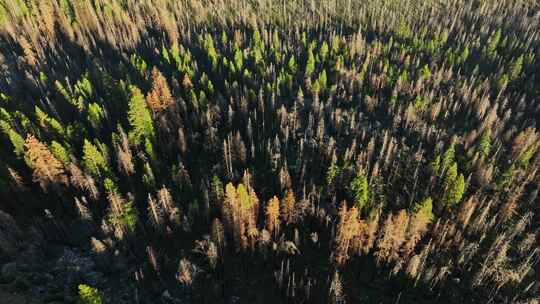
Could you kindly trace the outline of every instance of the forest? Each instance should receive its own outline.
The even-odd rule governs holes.
[[[81,304],[284,303],[344,304],[369,303],[540,303],[540,2],[533,0],[286,0],[0,0],[0,302],[8,304],[67,303]]]

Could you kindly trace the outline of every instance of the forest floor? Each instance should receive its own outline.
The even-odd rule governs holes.
[[[118,264],[113,268],[110,263],[103,265],[99,263],[99,259],[88,249],[76,247],[45,243],[45,246],[41,246],[38,250],[26,249],[17,255],[8,257],[0,255],[0,304],[31,304],[46,303],[50,304],[69,303],[76,303],[78,298],[78,284],[86,284],[99,287],[110,301],[106,303],[133,303],[130,294],[129,276],[125,265],[118,265],[122,263],[114,257],[110,257],[106,260]]]
[[[2,302],[2,303],[17,304],[38,304],[42,303],[42,302],[31,297],[23,294],[18,294],[5,290],[3,290],[3,287],[0,287],[0,298]]]

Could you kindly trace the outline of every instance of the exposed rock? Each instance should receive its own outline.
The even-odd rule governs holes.
[[[77,272],[83,272],[83,273],[91,271],[95,268],[95,264],[93,260],[88,256],[84,256],[77,250],[73,250],[65,248],[63,253],[61,257],[57,260],[57,266],[66,270]]]

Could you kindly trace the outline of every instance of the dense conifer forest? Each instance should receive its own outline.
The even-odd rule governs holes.
[[[0,0],[0,303],[254,303],[540,303],[540,2],[532,0],[365,0],[233,0]]]

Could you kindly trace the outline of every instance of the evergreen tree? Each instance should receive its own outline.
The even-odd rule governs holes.
[[[129,133],[129,141],[136,144],[140,144],[142,139],[145,138],[153,141],[155,134],[154,127],[152,117],[146,103],[144,96],[138,88],[134,86],[130,86],[131,96],[129,102],[128,119],[131,127],[131,131]]]
[[[101,304],[103,303],[101,294],[97,289],[90,286],[88,285],[82,284],[78,286],[79,292],[79,297],[83,304]]]
[[[153,189],[156,185],[156,181],[154,173],[152,168],[148,162],[145,162],[144,166],[143,167],[143,172],[142,181],[145,186],[149,189]]]
[[[137,210],[134,205],[132,201],[125,201],[116,190],[118,188],[115,186],[111,186],[109,182],[109,187],[112,191],[108,193],[107,199],[110,205],[109,211],[107,217],[108,222],[114,226],[121,238],[126,233],[131,233],[135,232],[138,220],[138,215]]]
[[[214,46],[214,43],[211,35],[206,33],[203,44],[205,49],[207,53],[211,64],[212,70],[216,70],[217,69],[218,61],[218,55]]]
[[[89,141],[85,139],[83,149],[83,165],[88,172],[94,176],[99,177],[110,175],[110,171],[107,158],[103,154],[96,146]]]
[[[453,144],[444,152],[442,159],[441,170],[445,170],[450,167],[449,166],[453,164],[455,157],[455,148]],[[454,163],[455,166],[457,171],[457,164]]]
[[[427,198],[415,204],[412,209],[412,213],[416,216],[418,216],[426,219],[430,222],[434,217],[432,210],[432,201],[431,197],[427,197]]]
[[[315,69],[315,58],[311,47],[309,47],[308,50],[308,55],[305,70],[305,77],[310,77],[314,71]]]
[[[501,30],[499,27],[495,33],[494,32],[490,38],[489,38],[487,50],[488,54],[488,56],[493,57],[495,56],[497,52],[497,48],[499,44],[501,37]]]
[[[330,166],[328,167],[326,177],[326,181],[329,186],[333,184],[336,178],[341,172],[341,168],[337,165],[335,161],[333,160]]]
[[[463,174],[458,174],[457,169],[457,165],[455,162],[446,172],[444,184],[445,184],[445,192],[443,197],[443,201],[448,205],[454,205],[458,203],[461,199],[464,193],[465,189],[465,182]]]
[[[508,84],[509,80],[509,76],[507,74],[503,74],[498,78],[497,83],[496,83],[499,89],[499,90],[503,90]]]
[[[327,77],[326,70],[323,69],[319,74],[319,75],[316,81],[319,88],[323,90],[326,89],[327,85]]]
[[[350,188],[354,195],[355,203],[356,208],[360,211],[368,204],[370,197],[369,186],[367,177],[363,170],[358,170],[356,177],[351,181]]]
[[[431,70],[430,70],[428,65],[424,65],[422,68],[421,73],[422,78],[425,79],[429,78],[431,75]]]
[[[243,69],[243,55],[242,51],[238,48],[235,48],[234,57],[234,62],[236,71],[242,71]]]
[[[13,146],[15,155],[19,157],[23,156],[24,154],[24,150],[25,140],[14,130],[10,128],[9,128],[7,132],[9,139],[11,142]]]
[[[329,49],[328,45],[326,41],[323,41],[322,46],[321,44],[320,53],[319,51],[320,57],[322,62],[325,62],[328,57]]]
[[[490,133],[489,131],[485,131],[482,135],[482,136],[479,143],[479,152],[480,152],[482,156],[486,157],[488,156],[491,149],[491,142]]]
[[[516,80],[520,77],[523,67],[524,58],[523,55],[520,55],[519,57],[512,62],[510,69],[510,74],[509,78],[511,81],[515,81]]]
[[[223,185],[223,183],[221,181],[217,176],[218,175],[214,175],[212,179],[211,186],[211,193],[213,194],[213,198],[216,203],[222,201],[224,196]]]
[[[88,106],[88,119],[92,125],[95,129],[99,129],[105,116],[105,114],[103,108],[97,103],[90,103]]]
[[[297,71],[297,66],[294,55],[292,55],[289,59],[287,65],[287,67],[289,71],[292,75],[295,75]]]
[[[462,53],[461,53],[459,58],[459,62],[462,64],[468,59],[469,55],[469,49],[468,47],[464,47]]]
[[[53,140],[51,144],[50,149],[53,155],[59,160],[67,167],[71,162],[71,158],[68,151],[63,145],[58,142],[54,140]]]

